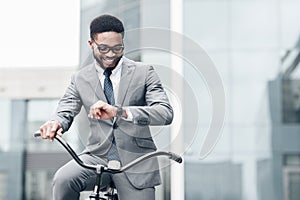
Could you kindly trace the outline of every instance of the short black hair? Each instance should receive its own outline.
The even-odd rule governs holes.
[[[117,18],[111,15],[109,15],[105,14],[97,17],[91,22],[90,27],[90,35],[91,39],[94,39],[95,34],[104,32],[108,32],[112,31],[114,32],[121,33],[123,38],[124,36],[124,27],[122,22]]]

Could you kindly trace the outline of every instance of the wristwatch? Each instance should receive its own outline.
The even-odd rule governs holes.
[[[117,117],[118,117],[122,116],[123,110],[121,106],[117,105],[114,106],[117,108]]]

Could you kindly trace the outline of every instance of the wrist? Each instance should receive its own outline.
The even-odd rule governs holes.
[[[117,117],[122,117],[123,113],[123,108],[122,107],[118,105],[114,105],[114,116]]]
[[[112,116],[113,114],[113,117],[117,117],[117,107],[113,106],[112,114],[113,112]]]

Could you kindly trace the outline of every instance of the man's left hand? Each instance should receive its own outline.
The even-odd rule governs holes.
[[[117,114],[117,109],[116,107],[109,104],[100,100],[98,101],[90,107],[90,113],[89,111],[88,117],[98,119],[109,119],[115,117]]]

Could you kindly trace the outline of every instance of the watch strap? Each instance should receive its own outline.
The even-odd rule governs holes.
[[[117,105],[114,106],[117,108],[117,115],[118,117],[122,116],[123,110],[121,106]]]

